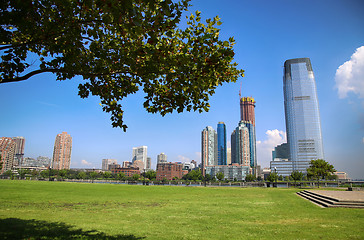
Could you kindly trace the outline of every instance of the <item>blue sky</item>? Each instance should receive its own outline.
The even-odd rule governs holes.
[[[174,114],[163,117],[153,114],[149,114],[142,108],[143,92],[138,93],[129,97],[124,101],[125,121],[129,128],[126,133],[119,129],[112,128],[108,113],[102,112],[98,97],[78,98],[77,87],[82,80],[78,78],[62,82],[56,81],[52,74],[43,74],[19,83],[0,84],[1,113],[0,118],[0,136],[22,136],[26,137],[25,156],[30,157],[45,156],[52,157],[55,136],[65,130],[73,137],[73,145],[71,163],[72,167],[100,168],[102,159],[109,158],[117,159],[119,163],[131,160],[132,147],[148,145],[148,154],[152,159],[152,166],[155,166],[157,154],[164,152],[168,157],[168,161],[181,161],[200,160],[201,144],[201,132],[207,125],[217,129],[217,122],[222,121],[226,122],[228,139],[239,120],[239,90],[242,83],[242,95],[255,97],[256,103],[256,125],[258,156],[258,163],[263,167],[269,167],[272,147],[285,141],[285,121],[284,117],[282,67],[285,60],[293,58],[310,57],[317,85],[320,109],[325,158],[340,171],[345,171],[353,178],[364,178],[364,48],[359,48],[364,46],[364,2],[360,0],[324,1],[244,1],[218,0],[200,1],[194,0],[190,11],[201,10],[203,18],[211,18],[218,15],[222,20],[220,36],[225,39],[233,35],[236,41],[235,50],[235,60],[245,72],[245,77],[240,79],[235,83],[220,86],[210,100],[211,109],[208,113],[190,113]]]

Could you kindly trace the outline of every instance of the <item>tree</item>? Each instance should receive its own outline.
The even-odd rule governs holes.
[[[92,172],[91,171],[89,175],[92,180],[93,183],[94,178],[95,180],[98,174],[97,172],[93,171]]]
[[[182,179],[187,180],[197,181],[198,180],[203,180],[203,176],[200,170],[191,170],[190,172],[182,177]]]
[[[31,172],[32,178],[35,178],[39,176],[39,171],[38,171],[35,169],[34,168]]]
[[[209,174],[205,174],[204,180],[208,182],[209,182],[213,179],[211,175]]]
[[[216,178],[220,181],[222,181],[224,178],[224,174],[222,172],[218,172],[217,174],[216,172]]]
[[[4,172],[4,175],[10,177],[10,179],[14,179],[13,178],[14,173],[10,170],[8,170]]]
[[[77,179],[86,179],[86,173],[82,171],[77,174]]]
[[[334,172],[336,171],[333,166],[324,160],[322,159],[318,159],[316,160],[311,160],[310,162],[310,166],[311,167],[307,168],[307,173],[308,177],[312,178],[317,180],[318,186],[319,188],[320,179],[325,179]]]
[[[118,179],[122,181],[125,180],[125,173],[121,172],[117,174]]]
[[[132,177],[133,180],[135,181],[139,180],[140,176],[139,174],[134,174]]]
[[[145,172],[145,177],[149,179],[150,180],[152,180],[156,179],[156,171],[152,170]]]
[[[48,178],[49,176],[49,170],[44,170],[40,172],[40,176],[43,178]]]
[[[292,172],[290,176],[294,181],[295,183],[295,187],[296,185],[296,181],[301,181],[303,177],[303,173],[299,171],[296,170]]]
[[[61,1],[55,0],[13,1],[7,0],[0,3],[0,16],[1,26],[0,49],[3,53],[0,64],[0,83],[23,81],[39,74],[48,72],[55,74],[57,80],[66,80],[80,75],[85,82],[79,85],[79,97],[86,98],[91,94],[100,97],[103,111],[111,113],[112,127],[121,127],[125,132],[127,127],[123,121],[123,112],[120,100],[142,88],[145,94],[144,108],[151,113],[159,113],[163,116],[168,113],[194,110],[201,112],[209,110],[209,97],[214,93],[217,86],[224,83],[235,82],[239,76],[243,76],[244,71],[237,68],[237,63],[233,62],[234,52],[233,47],[235,40],[231,37],[227,40],[220,40],[218,27],[222,24],[218,15],[202,24],[200,11],[187,17],[187,27],[183,29],[179,28],[182,16],[188,9],[190,0],[171,1],[146,0],[92,0],[88,1],[70,0]],[[28,56],[35,60],[30,64]]]
[[[106,173],[105,171],[103,175],[104,179],[108,179],[111,178],[112,175],[111,172],[106,171]]]
[[[67,169],[63,169],[58,171],[58,175],[61,179],[62,180],[66,178],[67,178],[68,172],[68,170]]]
[[[257,179],[256,178],[253,174],[252,176],[252,174],[248,174],[245,179],[246,182],[251,182]]]
[[[276,182],[278,179],[278,174],[275,172],[273,172],[269,174],[267,178],[268,181],[271,182]]]
[[[19,179],[24,179],[26,174],[29,174],[30,173],[29,169],[18,169]]]

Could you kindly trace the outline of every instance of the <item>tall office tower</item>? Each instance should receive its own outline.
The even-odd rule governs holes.
[[[159,153],[161,154],[157,155],[157,164],[160,163],[166,163],[167,161],[167,155],[164,154],[166,153]]]
[[[2,168],[0,171],[0,175],[1,174],[12,168],[15,154],[16,143],[15,142],[12,138],[6,137],[1,137],[0,140],[0,154],[1,158]]]
[[[226,127],[224,122],[219,122],[217,126],[217,134],[218,142],[217,140],[218,148],[218,165],[227,165],[227,157],[226,138]]]
[[[250,165],[250,146],[249,135],[249,131],[244,122],[245,121],[240,121],[238,126],[233,132],[231,135],[231,163],[239,164],[240,165],[252,167]]]
[[[242,97],[244,98],[240,98],[240,105],[241,119],[245,124],[248,129],[249,133],[250,161],[250,166],[253,170],[253,174],[256,174],[255,169],[257,165],[256,148],[256,142],[255,121],[255,102],[254,98],[248,97]]]
[[[108,171],[109,169],[109,165],[115,165],[117,164],[117,160],[113,159],[102,159],[102,170],[104,171]]]
[[[23,137],[14,137],[13,140],[16,144],[15,151],[15,157],[13,165],[16,166],[21,166],[23,160],[24,154],[25,138]]]
[[[132,152],[132,162],[134,165],[134,162],[138,160],[143,162],[143,169],[138,169],[141,171],[147,168],[147,146],[141,146],[139,147],[133,147]]]
[[[201,146],[202,146],[201,156],[202,170],[202,174],[205,175],[205,170],[207,166],[213,166],[218,164],[217,143],[217,134],[215,130],[210,126],[207,126],[202,132],[202,142]]]
[[[309,162],[314,159],[324,159],[319,110],[315,79],[314,76],[311,63],[309,58],[298,58],[285,61],[284,68],[283,84],[285,113],[286,124],[287,140],[289,146],[290,156],[290,160],[292,161],[293,169],[306,173],[306,170],[309,166]]]
[[[70,169],[71,154],[72,146],[72,137],[66,132],[62,132],[61,134],[57,134],[55,141],[53,154],[52,165],[52,169],[60,170],[63,169]]]
[[[151,158],[149,157],[147,157],[147,160],[146,169],[151,169]]]

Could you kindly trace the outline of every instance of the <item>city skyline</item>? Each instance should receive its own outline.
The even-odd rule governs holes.
[[[0,85],[0,101],[2,105],[2,117],[0,121],[0,136],[9,137],[23,136],[26,140],[24,157],[52,156],[54,137],[59,132],[66,131],[72,135],[73,142],[71,168],[101,168],[102,159],[115,159],[119,162],[130,161],[132,157],[131,150],[134,146],[148,146],[148,154],[152,159],[152,167],[155,168],[157,155],[164,151],[170,162],[201,161],[201,130],[206,126],[215,126],[218,121],[225,121],[227,133],[232,133],[239,120],[239,90],[242,83],[242,96],[252,96],[257,102],[255,109],[257,150],[257,163],[263,167],[268,167],[274,147],[287,141],[284,116],[282,74],[284,61],[288,59],[309,57],[314,67],[320,109],[325,160],[333,164],[338,171],[345,171],[352,179],[364,178],[361,169],[364,169],[364,94],[363,79],[364,31],[362,27],[364,3],[360,1],[309,1],[301,2],[273,1],[232,1],[225,2],[213,1],[192,1],[191,13],[200,9],[203,19],[219,15],[222,22],[220,35],[226,39],[233,35],[235,39],[235,60],[245,72],[245,76],[234,83],[219,86],[210,100],[210,111],[202,114],[185,112],[180,114],[173,114],[162,117],[156,114],[148,114],[142,106],[144,95],[139,91],[122,102],[125,112],[125,122],[129,127],[125,133],[120,129],[112,128],[109,114],[102,112],[99,99],[95,97],[81,99],[77,94],[77,85],[83,81],[78,78],[60,82],[51,74],[43,74],[23,82]],[[337,122],[346,127],[338,129]]]

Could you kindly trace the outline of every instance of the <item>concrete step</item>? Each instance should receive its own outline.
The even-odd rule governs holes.
[[[356,200],[348,200],[331,197],[323,194],[318,194],[320,193],[304,190],[304,192],[310,195],[319,197],[328,201],[332,204],[339,204],[360,205],[364,205],[364,201]]]
[[[355,202],[347,201],[339,201],[336,199],[326,196],[321,195],[314,193],[304,190],[306,191],[297,192],[298,195],[317,204],[318,205],[324,207],[336,207],[355,208],[364,208],[364,203]]]
[[[329,207],[330,204],[328,204],[325,202],[320,201],[320,200],[313,197],[307,194],[302,191],[301,192],[297,192],[296,194],[305,199],[310,201],[319,206],[324,208]]]
[[[357,206],[355,205],[360,206],[364,205],[364,203],[348,201],[344,200],[340,200],[323,195],[322,195],[308,191],[305,191],[304,193],[312,197],[320,200],[327,203],[327,204],[336,205],[340,205]]]

